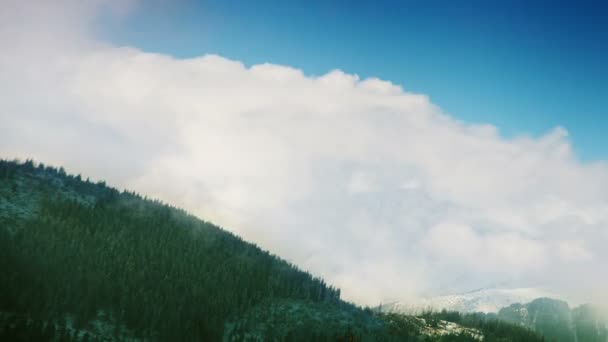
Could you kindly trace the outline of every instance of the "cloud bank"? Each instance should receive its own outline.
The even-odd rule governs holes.
[[[503,138],[495,126],[463,123],[447,115],[424,95],[409,93],[397,85],[378,79],[365,79],[337,70],[316,77],[290,67],[270,64],[248,66],[213,54],[185,60],[114,45],[94,38],[96,15],[109,9],[104,1],[82,2],[65,0],[50,3],[43,1],[10,1],[0,4],[0,110],[0,157],[29,158],[50,163],[181,206],[258,244],[341,287],[345,298],[369,305],[428,294],[467,290],[498,282],[524,287],[539,286],[578,300],[595,300],[608,283],[608,272],[604,271],[608,258],[608,164],[603,161],[580,163],[573,154],[566,129],[558,127],[539,137]],[[121,15],[132,6],[114,6],[110,10]]]

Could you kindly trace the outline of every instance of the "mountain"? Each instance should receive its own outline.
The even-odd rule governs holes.
[[[480,289],[464,293],[424,298],[411,302],[398,302],[380,305],[376,311],[388,313],[419,314],[428,311],[454,311],[464,313],[485,313],[484,317],[496,318],[501,321],[524,327],[535,331],[545,337],[550,341],[563,342],[608,342],[607,318],[600,314],[599,310],[588,304],[571,309],[567,302],[543,297],[549,292],[539,288],[521,288],[509,289],[493,287]]]
[[[498,314],[498,319],[529,328],[541,334],[551,341],[562,342],[607,342],[608,338],[607,319],[602,316],[598,310],[589,305],[583,305],[571,310],[567,303],[563,301],[547,298],[538,298],[526,304],[514,304],[500,310]]]
[[[418,313],[427,310],[433,310],[438,311],[443,310],[467,313],[481,312],[486,313],[498,312],[502,308],[515,303],[527,302],[548,294],[545,290],[538,288],[507,288],[489,287],[463,293],[445,295],[423,298],[415,301],[390,303],[381,305],[378,309],[383,312]]]
[[[573,323],[575,328],[575,341],[588,341],[593,342],[595,341],[608,342],[608,318],[604,315],[596,308],[589,304],[585,304],[573,309],[572,314]]]
[[[215,225],[201,220],[177,208],[125,191],[121,192],[101,182],[92,182],[59,169],[30,161],[22,162],[0,160],[0,328],[0,341],[324,341],[477,341],[482,335],[486,341],[541,341],[540,337],[528,329],[491,319],[443,313],[414,316],[376,313],[341,300],[339,289]]]

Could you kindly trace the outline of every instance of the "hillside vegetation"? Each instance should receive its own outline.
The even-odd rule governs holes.
[[[457,325],[444,324],[441,319],[379,314],[340,300],[340,290],[327,284],[322,280],[212,224],[198,219],[179,209],[127,192],[120,192],[100,182],[94,183],[58,169],[30,162],[0,161],[0,340],[90,341],[95,340],[228,341],[475,341],[484,335],[487,341],[542,341],[539,336],[526,329],[495,321],[458,319]],[[440,330],[441,324],[451,327],[449,331]],[[460,325],[473,329],[454,329]],[[501,326],[503,330],[493,328],[492,324]]]

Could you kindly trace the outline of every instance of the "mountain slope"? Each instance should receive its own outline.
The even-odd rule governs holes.
[[[526,304],[514,304],[500,310],[498,314],[498,319],[529,328],[543,335],[550,341],[565,342],[608,342],[608,329],[606,325],[607,320],[595,309],[589,305],[584,305],[571,310],[566,302],[548,298],[538,298]]]
[[[268,298],[285,298],[315,302],[339,302],[339,290],[327,285],[321,280],[213,225],[196,219],[184,212],[130,193],[120,193],[102,183],[95,184],[67,175],[62,171],[26,163],[22,164],[3,162],[0,166],[0,227],[0,236],[1,264],[6,273],[0,280],[0,305],[8,312],[28,312],[45,319],[52,319],[57,312],[70,312],[84,323],[95,317],[100,310],[112,313],[116,319],[141,332],[143,336],[155,336],[176,338],[197,336],[216,340],[222,336],[224,321],[245,311]]]
[[[181,210],[97,183],[66,174],[64,170],[28,162],[22,163],[0,160],[0,289],[0,340],[72,341],[111,340],[214,341],[275,340],[322,341],[350,340],[367,341],[475,341],[479,335],[492,336],[487,324],[479,326],[477,321],[466,323],[475,331],[441,323],[452,330],[439,334],[426,317],[423,324],[413,317],[377,314],[340,300],[340,290],[218,227],[189,215]],[[502,341],[517,341],[508,334],[526,336],[525,341],[540,341],[538,337],[523,329],[512,326],[502,330]]]

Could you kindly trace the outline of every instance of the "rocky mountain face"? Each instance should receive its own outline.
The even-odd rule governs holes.
[[[608,330],[605,317],[595,308],[590,305],[584,305],[571,309],[568,304],[564,301],[547,298],[538,298],[526,304],[513,304],[498,311],[498,319],[529,328],[543,335],[550,341],[563,342],[604,342],[608,341]]]
[[[399,302],[384,304],[378,307],[378,311],[387,313],[418,314],[427,311],[455,311],[465,313],[484,313],[487,317],[491,317],[535,331],[544,336],[548,341],[565,342],[608,342],[608,320],[597,308],[587,304],[572,308],[564,301],[545,297],[550,293],[545,290],[537,288],[517,288],[513,289],[497,288],[484,288],[464,293],[423,298],[416,301],[407,303]]]

